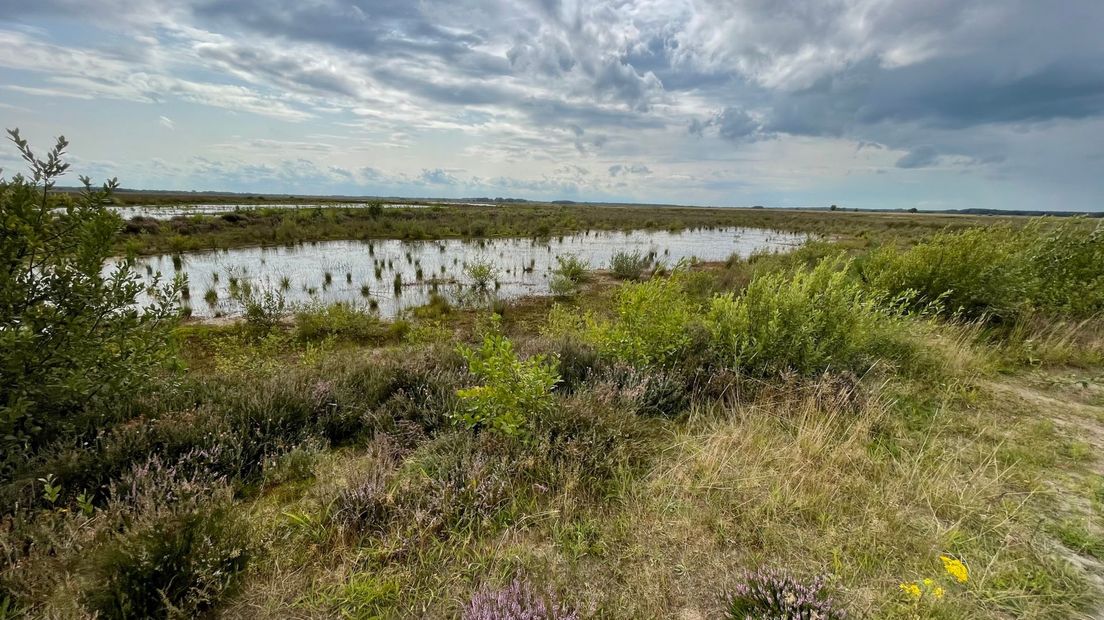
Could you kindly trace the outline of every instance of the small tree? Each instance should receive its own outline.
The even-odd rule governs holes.
[[[38,159],[16,130],[9,130],[10,138],[30,168],[31,176],[16,175],[12,180],[0,179],[0,364],[0,475],[45,441],[93,429],[98,421],[124,413],[126,398],[147,385],[152,373],[168,360],[167,328],[179,313],[175,301],[181,282],[169,287],[144,286],[128,258],[107,269],[121,220],[105,206],[117,184],[115,178],[94,190],[88,178],[80,177],[85,189],[78,197],[51,193],[55,181],[69,166],[62,161],[67,142],[62,136],[44,160]],[[137,302],[145,289],[153,303],[143,309]]]
[[[483,381],[482,385],[458,390],[461,406],[454,417],[469,428],[481,427],[508,436],[524,436],[527,431],[526,427],[532,417],[547,412],[553,405],[552,388],[560,381],[554,362],[540,355],[524,360],[519,359],[509,339],[499,333],[489,333],[484,339],[480,350],[462,346],[458,350],[467,362],[471,373]]]

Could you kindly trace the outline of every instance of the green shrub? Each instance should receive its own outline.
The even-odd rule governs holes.
[[[368,309],[352,303],[340,302],[328,305],[316,305],[299,308],[295,314],[295,332],[297,337],[304,340],[320,340],[331,337],[335,337],[362,342],[380,342],[394,337],[389,327],[380,321],[377,316]]]
[[[553,406],[551,390],[559,380],[555,365],[539,355],[525,360],[518,359],[510,340],[500,334],[493,333],[486,336],[479,350],[462,347],[458,349],[468,364],[470,372],[483,381],[483,385],[459,390],[460,407],[456,414],[457,419],[469,427],[481,427],[509,436],[524,435],[530,418],[547,411]]]
[[[886,246],[878,249],[860,264],[860,272],[874,289],[888,296],[911,296],[916,307],[938,301],[946,312],[973,319],[984,318],[1004,323],[1037,311],[1086,316],[1104,310],[1104,222],[1093,226],[1084,220],[1074,219],[1055,224],[1040,218],[1021,228],[1000,226],[939,233],[907,250]]]
[[[590,266],[587,261],[572,254],[565,255],[556,257],[557,267],[553,270],[554,275],[560,275],[575,283],[579,283],[585,281],[589,276],[589,270]]]
[[[567,299],[575,296],[578,291],[578,284],[569,278],[560,274],[554,274],[549,281],[549,291],[556,299]]]
[[[766,375],[789,370],[808,375],[828,369],[863,371],[868,368],[878,354],[900,355],[899,350],[900,321],[848,274],[849,262],[838,257],[822,261],[812,270],[800,269],[792,274],[772,273],[756,277],[741,296],[725,295],[715,297],[705,319],[714,360],[719,366],[754,375]]]
[[[616,252],[611,258],[610,269],[615,278],[627,280],[636,280],[641,278],[642,273],[652,265],[652,256],[637,251],[632,252]]]
[[[913,298],[914,307],[936,302],[944,306],[948,312],[960,313],[972,319],[987,315],[1008,319],[1019,312],[1028,301],[1035,285],[1031,271],[1023,259],[1024,246],[1020,235],[1010,227],[1002,226],[988,229],[976,228],[938,234],[905,251],[892,246],[884,246],[873,252],[860,264],[861,272],[873,289],[889,296],[905,295]]]
[[[574,337],[562,337],[556,345],[556,353],[558,360],[558,369],[562,379],[556,388],[558,392],[571,393],[583,386],[589,379],[599,363],[599,355],[596,349]]]
[[[268,333],[277,326],[286,309],[285,300],[282,292],[268,287],[263,287],[258,290],[248,283],[240,287],[235,299],[241,304],[246,325],[256,334],[263,335]]]
[[[129,261],[121,262],[106,276],[102,269],[111,256],[121,220],[106,208],[116,184],[114,179],[95,191],[83,176],[84,192],[75,197],[49,193],[55,181],[69,166],[61,161],[68,142],[60,138],[45,160],[38,160],[15,130],[10,136],[31,168],[32,176],[0,181],[0,288],[0,415],[0,479],[7,476],[9,468],[40,447],[45,440],[91,432],[109,416],[118,418],[127,411],[126,402],[148,386],[173,359],[173,349],[169,344],[169,329],[179,314],[175,302],[183,281],[171,287],[149,287],[154,303],[143,310],[135,304],[145,287]]]
[[[1056,226],[1035,231],[1031,226],[1023,233],[1034,237],[1029,245],[1030,258],[1038,275],[1039,286],[1035,298],[1036,305],[1041,309],[1067,313],[1079,317],[1086,317],[1104,310],[1104,220],[1090,228],[1087,222],[1079,220],[1070,220]]]
[[[471,280],[474,288],[481,290],[487,289],[497,276],[498,272],[494,265],[490,261],[484,260],[477,260],[468,265],[465,269],[465,273]]]
[[[549,284],[550,291],[556,298],[566,298],[573,297],[578,291],[580,284],[589,278],[589,265],[586,261],[570,254],[563,256],[556,256],[557,266],[553,271]]]
[[[696,317],[699,307],[686,297],[680,274],[667,278],[657,278],[646,282],[625,284],[618,291],[615,304],[615,313],[612,320],[599,320],[592,318],[588,321],[586,338],[595,344],[603,355],[638,367],[671,365],[677,363],[690,341],[689,323]]]
[[[250,556],[245,546],[249,536],[244,526],[225,509],[210,509],[174,516],[120,536],[114,543],[99,551],[94,559],[94,581],[84,593],[84,605],[102,618],[194,617],[213,608],[224,593],[234,585],[239,574],[247,565]]]

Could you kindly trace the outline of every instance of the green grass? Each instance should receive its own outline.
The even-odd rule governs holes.
[[[217,215],[184,216],[164,221],[146,219],[127,222],[117,246],[141,254],[150,254],[251,246],[276,246],[316,240],[394,238],[411,240],[424,239],[493,237],[548,237],[567,233],[603,230],[690,230],[702,227],[733,226],[757,227],[863,240],[894,237],[913,238],[946,228],[959,229],[976,224],[1008,221],[1020,226],[1026,219],[929,214],[824,212],[776,209],[720,209],[675,207],[564,205],[525,204],[488,207],[445,205],[416,209],[393,208],[376,215],[365,209],[331,207],[301,210],[256,208],[236,213],[231,220]]]

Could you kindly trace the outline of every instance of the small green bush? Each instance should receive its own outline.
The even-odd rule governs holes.
[[[614,320],[588,319],[586,338],[595,344],[603,355],[636,367],[673,365],[678,362],[691,340],[689,326],[700,308],[686,296],[681,275],[677,274],[668,278],[658,278],[642,283],[624,284],[617,293]]]
[[[487,289],[497,276],[498,272],[497,268],[489,261],[481,259],[473,262],[465,268],[465,273],[471,280],[474,288],[481,290]]]
[[[800,269],[792,274],[772,273],[756,277],[741,296],[725,295],[715,297],[705,319],[714,360],[719,366],[754,375],[766,375],[790,370],[809,376],[827,369],[863,371],[868,368],[878,354],[899,355],[900,319],[885,309],[848,272],[849,262],[838,257],[822,261],[812,270]]]
[[[500,334],[493,333],[486,336],[479,350],[462,347],[458,349],[468,364],[470,372],[483,381],[483,385],[462,389],[457,392],[461,402],[455,417],[470,428],[479,427],[510,436],[524,435],[529,418],[547,411],[553,406],[551,391],[559,380],[555,365],[543,356],[535,356],[525,360],[518,359],[510,340]]]
[[[246,325],[257,335],[263,335],[272,331],[278,324],[286,309],[285,300],[282,292],[268,287],[254,288],[250,283],[240,287],[235,299],[241,304]]]
[[[590,265],[587,261],[572,254],[565,255],[556,257],[557,265],[553,272],[556,275],[560,275],[575,283],[584,282],[589,276]]]
[[[916,307],[939,301],[945,312],[972,319],[985,318],[995,322],[1008,322],[1037,311],[1085,316],[1104,310],[1104,222],[1093,226],[1084,220],[1074,219],[1056,224],[1040,219],[1020,228],[1001,226],[940,233],[907,250],[884,245],[859,264],[861,274],[874,289],[887,296],[911,296]]]
[[[556,299],[565,299],[573,297],[578,293],[578,283],[567,277],[561,274],[554,274],[549,282],[549,291]]]
[[[385,340],[392,336],[387,325],[383,324],[375,314],[368,309],[352,303],[339,302],[334,304],[309,306],[301,308],[295,313],[295,332],[297,337],[304,340],[320,340],[330,337],[335,337],[362,342],[377,342]]]
[[[616,252],[611,258],[610,269],[615,278],[626,280],[637,280],[641,278],[643,272],[652,265],[652,257],[638,251],[633,252]]]

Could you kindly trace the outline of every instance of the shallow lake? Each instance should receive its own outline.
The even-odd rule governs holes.
[[[289,306],[343,301],[376,306],[382,318],[394,317],[406,309],[427,303],[434,289],[446,296],[472,284],[464,266],[477,262],[490,262],[496,269],[496,283],[490,284],[498,298],[509,299],[548,293],[551,276],[558,256],[574,255],[588,262],[592,269],[605,269],[616,252],[654,253],[655,261],[672,266],[682,259],[721,261],[734,254],[745,257],[756,251],[787,251],[805,242],[805,235],[750,228],[716,228],[678,231],[585,232],[546,239],[517,238],[417,241],[386,240],[313,242],[286,247],[254,247],[139,258],[136,270],[144,276],[186,274],[189,282],[189,298],[182,301],[198,317],[233,316],[242,312],[230,289],[280,292]],[[396,274],[403,283],[396,294]]]

